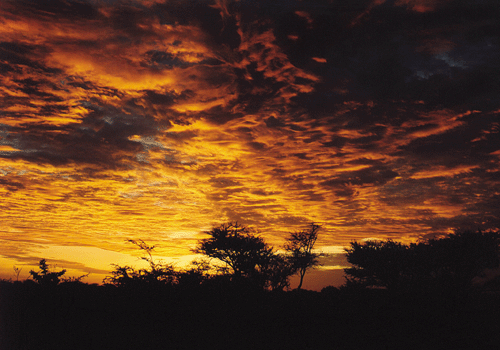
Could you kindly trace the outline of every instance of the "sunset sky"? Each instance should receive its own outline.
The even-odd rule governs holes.
[[[126,239],[141,239],[156,247],[155,257],[181,266],[197,257],[190,251],[211,227],[233,220],[253,228],[270,244],[279,248],[288,232],[305,229],[312,221],[322,226],[316,248],[331,254],[305,282],[306,289],[339,284],[345,262],[341,250],[353,240],[390,238],[406,242],[450,232],[457,228],[496,229],[500,227],[500,8],[498,0],[306,0],[247,0],[51,1],[0,1],[0,278],[16,278],[13,267],[22,268],[19,278],[23,280],[42,257],[57,269],[67,268],[70,277],[90,273],[85,282],[100,282],[112,269],[111,263],[139,265],[140,252]]]

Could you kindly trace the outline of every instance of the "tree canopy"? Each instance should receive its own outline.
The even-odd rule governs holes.
[[[200,253],[219,260],[226,264],[223,269],[228,268],[236,281],[240,281],[245,279],[258,285],[263,286],[269,282],[269,278],[273,265],[278,264],[278,259],[272,248],[267,245],[262,238],[251,234],[248,228],[237,224],[229,223],[214,228],[210,231],[206,232],[210,237],[200,241],[195,252]]]
[[[438,289],[450,291],[467,291],[472,287],[474,278],[480,275],[485,269],[499,267],[500,262],[499,253],[499,232],[465,231],[460,231],[442,238],[428,240],[408,245],[390,240],[382,241],[351,242],[350,248],[346,248],[347,261],[354,266],[345,270],[347,283],[368,286],[384,287],[388,289],[400,291],[434,290]]]

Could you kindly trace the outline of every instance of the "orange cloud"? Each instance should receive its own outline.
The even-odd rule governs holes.
[[[417,12],[422,13],[434,11],[438,6],[443,4],[444,3],[449,2],[449,0],[442,1],[434,0],[399,0],[394,4],[397,6],[405,6],[411,10]]]
[[[327,63],[327,60],[325,58],[313,57],[312,58],[313,60],[319,63]]]
[[[308,12],[304,11],[295,11],[295,14],[300,17],[305,19],[307,22],[309,26],[311,26],[313,22],[313,20],[311,16]]]
[[[222,1],[185,8],[184,2],[128,2],[119,6],[109,3],[89,3],[85,15],[75,12],[68,1],[59,9],[41,1],[28,9],[23,2],[8,2],[1,10],[0,77],[0,210],[2,251],[0,273],[7,273],[13,264],[36,265],[37,259],[47,257],[74,271],[102,276],[111,263],[133,260],[139,254],[125,239],[142,239],[157,246],[157,256],[186,263],[203,231],[230,219],[260,229],[268,242],[279,248],[287,233],[314,221],[324,226],[318,245],[336,252],[352,240],[373,237],[411,241],[430,233],[446,231],[469,214],[478,222],[480,214],[495,209],[498,161],[496,108],[488,91],[484,110],[473,104],[484,96],[454,91],[455,86],[476,86],[467,67],[486,66],[486,55],[467,65],[459,75],[439,73],[440,62],[421,62],[412,55],[464,49],[454,45],[453,36],[437,24],[432,31],[398,29],[397,41],[390,30],[363,32],[386,23],[373,8],[386,2],[380,1],[320,21],[315,8],[287,9],[278,16],[272,11],[238,13],[242,7]],[[416,66],[429,64],[439,72],[431,79],[415,82],[411,75]],[[397,6],[407,6],[410,11],[430,11],[439,5],[433,1],[398,1]],[[430,95],[429,89],[451,94],[452,103]],[[379,35],[381,47],[366,39],[368,35]],[[362,12],[353,24],[364,24],[355,30],[346,24]],[[489,82],[489,73],[482,72],[480,83]],[[340,269],[340,261],[330,261],[330,269]],[[335,22],[334,34],[322,31]],[[478,53],[484,43],[478,43],[471,52]]]

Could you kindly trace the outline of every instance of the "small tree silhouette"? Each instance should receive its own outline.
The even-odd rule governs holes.
[[[39,262],[40,271],[36,272],[31,269],[29,272],[34,281],[41,285],[47,286],[51,286],[56,285],[60,282],[60,277],[66,273],[65,269],[61,271],[57,272],[50,272],[49,267],[46,262],[46,259],[41,259]]]
[[[18,268],[18,267],[14,265],[13,268],[16,275],[16,282],[20,281],[19,280],[19,277],[20,273],[22,270],[22,268]]]
[[[320,264],[318,259],[321,255],[318,253],[313,253],[312,251],[318,236],[318,232],[321,226],[313,223],[311,223],[309,230],[305,230],[291,233],[290,234],[284,247],[289,255],[289,260],[293,270],[298,272],[300,277],[300,281],[297,289],[301,289],[306,271],[311,268]]]

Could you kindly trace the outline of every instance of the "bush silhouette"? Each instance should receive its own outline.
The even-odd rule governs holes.
[[[60,281],[60,277],[66,273],[65,269],[61,271],[57,272],[50,272],[48,264],[46,263],[46,259],[41,259],[39,262],[39,266],[40,270],[36,272],[33,270],[28,271],[35,282],[36,281],[39,285],[48,286],[52,286],[57,285]]]
[[[118,286],[126,287],[133,286],[148,286],[171,285],[176,282],[176,273],[174,267],[169,264],[163,264],[154,260],[152,256],[152,252],[156,246],[149,246],[142,240],[129,240],[127,241],[137,246],[141,250],[145,252],[147,255],[140,258],[149,264],[149,268],[138,269],[128,266],[121,266],[114,264],[113,265],[115,269],[111,272],[113,276],[109,276],[104,279],[104,282]]]

